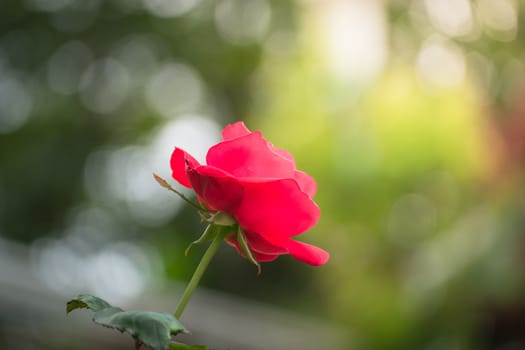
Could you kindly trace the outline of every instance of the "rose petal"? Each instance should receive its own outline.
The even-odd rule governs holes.
[[[295,161],[291,153],[288,151],[287,150],[275,147],[272,143],[268,142],[270,149],[274,152],[278,154],[282,157],[294,163],[295,165]]]
[[[223,140],[228,140],[244,136],[249,134],[252,132],[245,126],[244,122],[240,121],[233,124],[228,125],[223,129],[222,134]]]
[[[262,254],[264,253],[253,252],[253,254],[255,258],[258,262],[270,262],[276,260],[279,256],[280,255]]]
[[[263,254],[276,255],[280,255],[288,253],[287,249],[281,246],[277,246],[272,244],[266,240],[260,235],[256,233],[245,232],[246,239],[251,249],[255,252]]]
[[[279,154],[273,151],[268,142],[264,140],[260,132],[255,132],[241,137],[221,142],[210,148],[206,156],[207,164],[222,169],[236,177],[252,177],[275,178],[294,178],[295,166],[293,162]]]
[[[317,185],[316,182],[311,176],[304,172],[296,170],[294,178],[300,186],[301,190],[310,196],[310,198],[313,198],[315,194],[317,189]]]
[[[277,243],[279,247],[268,242],[265,243],[270,245],[279,252],[274,254],[270,253],[259,253],[251,246],[253,250],[252,252],[257,261],[262,262],[266,262],[275,260],[280,255],[288,253],[295,259],[313,266],[320,266],[325,264],[329,259],[329,253],[320,248],[303,242],[288,239],[279,243]],[[229,245],[234,247],[242,256],[244,256],[236,239],[236,235],[232,234],[226,237],[226,241]]]
[[[195,167],[199,166],[199,162],[188,153],[183,150],[179,148],[175,148],[171,156],[170,160],[170,164],[172,171],[172,177],[182,185],[189,188],[192,188],[191,184],[187,176],[186,171],[186,163],[190,164],[191,167]]]
[[[226,126],[222,133],[223,139],[224,141],[244,136],[251,134],[252,132],[245,126],[244,122],[240,121]],[[278,154],[278,155],[295,164],[294,158],[290,152],[284,149],[278,148],[274,146],[271,142],[266,141],[269,149],[274,152]]]
[[[296,181],[292,179],[281,179],[261,182],[257,182],[241,181],[244,189],[243,198],[239,205],[232,213],[244,230],[250,232],[256,232],[266,239],[268,235],[277,238],[287,237],[300,234],[315,224],[320,216],[320,209],[307,194],[302,191]]]
[[[313,266],[320,266],[325,264],[329,259],[329,253],[324,250],[320,248],[306,243],[293,240],[290,239],[286,244],[288,251],[295,259],[306,263]]]
[[[224,211],[231,213],[241,202],[243,195],[243,187],[236,179],[220,169],[208,166],[198,166],[193,168],[189,165],[186,171],[191,184],[201,200],[205,202],[209,209]]]
[[[279,255],[259,253],[255,251],[251,251],[255,259],[259,262],[268,262],[273,261],[278,258]],[[244,254],[240,248],[239,244],[235,237],[237,235],[233,234],[228,236],[227,236],[225,240],[227,244],[228,244],[236,249],[241,256],[245,257],[245,255]]]

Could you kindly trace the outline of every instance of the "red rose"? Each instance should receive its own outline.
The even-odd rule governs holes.
[[[211,210],[224,211],[234,218],[245,233],[248,245],[256,260],[263,262],[275,260],[279,255],[289,254],[298,260],[318,267],[328,261],[329,254],[320,248],[291,239],[316,224],[321,211],[312,198],[316,191],[316,183],[312,177],[296,169],[294,159],[289,152],[275,147],[261,136],[260,131],[250,132],[241,121],[226,127],[222,132],[223,140],[209,149],[206,158],[207,165],[202,165],[189,154],[177,147],[171,157],[172,177],[186,187],[194,189],[200,201]],[[227,242],[240,252],[239,244],[233,235],[227,237]]]

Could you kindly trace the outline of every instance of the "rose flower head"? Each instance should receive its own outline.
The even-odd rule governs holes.
[[[317,186],[315,180],[307,174],[296,169],[294,158],[288,151],[274,147],[272,143],[264,139],[260,131],[251,132],[241,121],[225,127],[222,133],[223,140],[210,148],[206,156],[206,165],[202,165],[188,153],[179,148],[175,148],[170,161],[173,178],[182,185],[195,191],[200,202],[209,210],[227,213],[233,217],[243,232],[246,242],[240,242],[234,233],[226,237],[226,241],[244,255],[241,246],[246,243],[257,262],[274,261],[279,255],[288,254],[298,260],[314,266],[324,265],[330,257],[324,249],[292,239],[317,224],[321,211],[313,199]]]

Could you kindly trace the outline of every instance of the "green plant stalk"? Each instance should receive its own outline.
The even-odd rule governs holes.
[[[163,187],[173,192],[178,195],[178,196],[189,204],[197,209],[201,212],[208,212],[208,210],[195,203],[180,192],[176,190],[164,179],[158,175],[154,173],[153,172],[153,176],[156,181]]]
[[[225,236],[224,234],[217,234],[201,259],[192,277],[183,294],[175,312],[174,311],[174,316],[178,319],[180,318],[195,289],[196,289],[205,271],[211,260],[217,251]]]

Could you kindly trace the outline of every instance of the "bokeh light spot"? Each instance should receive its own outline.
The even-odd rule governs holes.
[[[464,81],[466,72],[466,64],[463,52],[456,46],[450,42],[437,37],[433,37],[425,42],[418,55],[417,60],[417,70],[423,79],[432,86],[440,88],[448,88],[456,86]]]
[[[324,47],[330,67],[337,77],[353,81],[365,81],[375,77],[382,70],[388,54],[386,43],[386,30],[385,15],[382,7],[378,1],[334,1],[321,8],[320,12],[323,34],[325,38]]]
[[[186,65],[178,63],[169,63],[160,67],[153,74],[146,88],[146,98],[152,108],[163,117],[167,118],[171,118],[184,113],[195,112],[201,104],[203,99],[203,85],[200,78],[195,70]]]
[[[83,72],[90,63],[92,59],[93,55],[90,49],[83,42],[77,41],[70,41],[58,48],[51,57],[48,62],[47,69],[47,76],[49,85],[54,92],[67,95],[75,93],[78,91],[80,80]]]
[[[111,56],[118,60],[120,62],[131,72],[133,72],[134,82],[142,84],[147,75],[151,73],[158,63],[158,54],[159,48],[147,35],[131,35],[120,42],[112,49]]]
[[[26,6],[30,9],[32,9],[47,12],[52,12],[60,10],[70,4],[74,0],[26,0]]]
[[[235,44],[247,44],[260,41],[268,31],[271,20],[271,8],[266,0],[222,0],[217,3],[215,10],[215,21],[216,27],[220,35],[226,40]]]
[[[207,149],[219,140],[221,130],[217,124],[208,118],[193,115],[172,121],[153,134],[150,143],[145,146],[129,146],[113,149],[100,150],[91,154],[85,164],[84,173],[84,186],[87,192],[91,197],[99,200],[120,202],[125,204],[132,217],[140,223],[147,226],[159,226],[166,223],[175,214],[183,203],[177,196],[158,185],[152,177],[153,171],[168,180],[172,177],[169,165],[169,160],[175,145],[182,147],[202,161]]]
[[[187,13],[193,9],[201,0],[143,0],[143,3],[146,9],[152,14],[159,17],[175,17],[183,15]]]
[[[0,133],[10,133],[16,131],[26,123],[31,112],[33,103],[33,100],[30,92],[21,80],[8,74],[5,74],[0,77]]]
[[[435,26],[444,33],[450,36],[462,36],[467,34],[473,29],[473,23],[472,12],[469,0],[425,0],[426,9],[429,16]]]
[[[80,82],[81,100],[88,109],[101,114],[108,114],[116,110],[123,102],[127,95],[130,82],[130,78],[127,68],[113,58],[106,58],[92,63],[83,74]]]
[[[500,0],[496,1],[490,0],[478,0],[478,12],[481,22],[489,29],[488,33],[495,39],[503,41],[509,41],[515,38],[517,31],[518,17],[516,1],[510,0]]]

